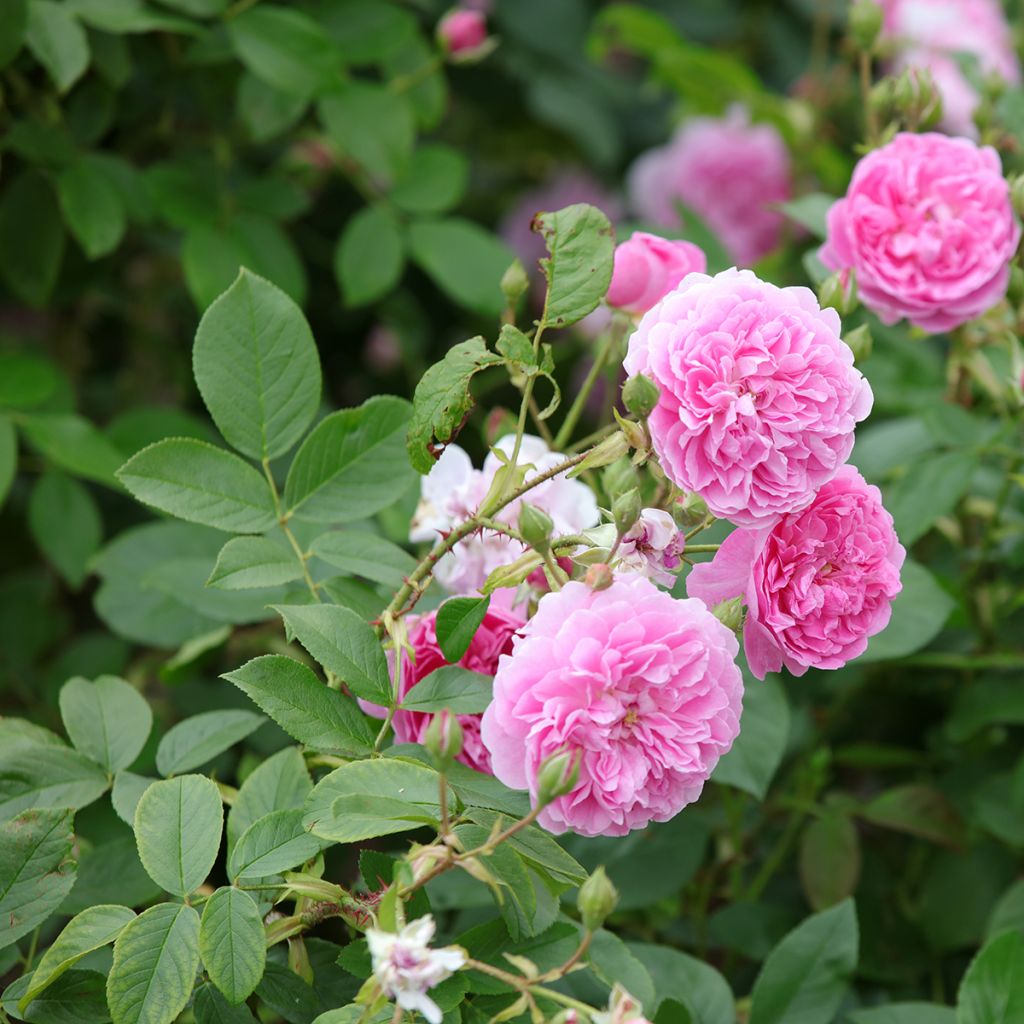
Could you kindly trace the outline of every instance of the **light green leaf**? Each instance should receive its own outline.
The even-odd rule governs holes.
[[[247,893],[231,887],[221,887],[214,892],[204,906],[199,939],[202,962],[212,982],[232,1005],[241,1003],[253,992],[262,977],[266,960],[266,942],[262,920],[255,902]]]
[[[149,786],[159,780],[122,770],[117,773],[114,779],[111,794],[112,805],[119,818],[131,827],[134,823],[135,813],[139,800]]]
[[[228,867],[229,876],[236,882],[243,878],[259,878],[289,870],[317,856],[326,844],[322,840],[305,829],[303,825],[303,812],[300,807],[273,811],[255,822],[239,837],[232,850]]]
[[[486,710],[493,697],[493,679],[489,676],[464,669],[456,665],[448,665],[436,669],[414,685],[406,695],[401,705],[402,709],[420,712],[435,712],[445,709],[457,714],[479,714]]]
[[[939,633],[953,609],[954,601],[927,570],[917,562],[907,560],[901,568],[902,591],[893,602],[891,619],[885,630],[871,639],[865,652],[858,659],[858,663],[897,659],[923,648]]]
[[[461,306],[487,316],[497,316],[502,312],[505,302],[500,286],[501,279],[514,257],[514,253],[502,242],[475,222],[459,218],[417,221],[409,225],[409,244],[413,259],[441,290]]]
[[[214,782],[199,775],[186,775],[172,779],[155,782],[145,790],[136,807],[134,827],[140,859],[151,878],[168,892],[184,898],[197,889],[210,873],[219,850],[223,820],[223,812],[219,790]]]
[[[269,758],[257,767],[243,782],[228,816],[227,830],[229,846],[235,843],[245,830],[256,821],[273,811],[291,808],[302,805],[313,786],[303,757],[296,747],[288,747]]]
[[[325,417],[309,435],[298,450],[286,479],[284,501],[286,508],[301,519],[333,523],[365,518],[396,501],[408,489],[414,478],[402,443],[411,415],[410,403],[390,395],[370,399],[357,408],[344,410]]]
[[[815,238],[824,239],[827,234],[827,225],[826,221],[828,212],[837,200],[835,196],[815,191],[779,205],[779,209],[791,220],[808,230]]]
[[[908,547],[925,534],[939,518],[951,514],[960,500],[970,487],[977,461],[974,453],[960,452],[943,452],[923,455],[913,461],[904,475],[891,485],[884,488],[885,506],[893,518],[896,531],[901,543]]]
[[[105,771],[78,751],[56,746],[24,746],[11,750],[0,751],[0,820],[5,820],[27,808],[71,807],[76,809],[86,806],[100,797],[109,786],[109,779]]]
[[[548,326],[563,327],[575,323],[594,310],[606,293],[611,279],[615,240],[613,228],[605,215],[595,207],[584,204],[576,204],[554,212],[537,214],[533,226],[544,238],[550,256],[540,262],[548,281],[548,291],[542,320]]]
[[[957,1024],[1008,1024],[1024,1018],[1024,937],[1018,931],[1010,931],[990,940],[974,958],[963,977],[957,997]]]
[[[234,538],[227,543],[217,556],[217,560],[206,585],[226,590],[235,590],[261,588],[278,585],[303,578],[303,567],[293,551],[281,544],[262,536],[245,536]]]
[[[90,422],[74,414],[34,414],[21,419],[21,427],[30,444],[55,465],[75,476],[95,481],[117,489],[115,474],[125,458]]]
[[[57,175],[57,186],[59,198],[67,226],[81,245],[89,259],[94,260],[113,251],[119,244],[126,228],[127,219],[125,207],[119,191],[102,162],[85,155],[77,159]]]
[[[0,508],[3,505],[15,477],[17,469],[17,460],[18,456],[16,431],[10,419],[4,415],[0,415]]]
[[[200,959],[199,944],[200,917],[191,906],[172,903],[163,903],[150,908],[125,927],[115,942],[113,964],[107,980],[107,998],[113,1024],[171,1024],[184,1008],[191,996]]]
[[[42,476],[34,486],[29,500],[28,521],[32,536],[43,553],[72,587],[78,589],[86,579],[88,562],[102,542],[102,523],[97,505],[89,491],[75,480],[59,472],[48,472]]]
[[[409,831],[428,825],[436,825],[436,817],[426,812],[422,806],[397,799],[357,794],[340,795],[333,803],[329,817],[318,820],[314,828],[315,834],[326,840],[337,843],[354,843],[377,837]]]
[[[475,403],[470,390],[470,382],[477,372],[504,363],[502,357],[487,350],[485,340],[479,336],[450,347],[442,360],[429,367],[420,379],[415,390],[412,419],[408,429],[407,442],[409,460],[416,471],[422,474],[429,473],[445,444],[453,440]]]
[[[72,810],[56,808],[33,808],[0,825],[0,919],[5,924],[0,933],[0,948],[4,948],[32,930],[56,910],[74,883],[76,865],[72,852]]]
[[[45,305],[57,281],[64,251],[65,235],[58,202],[48,180],[34,170],[26,170],[5,186],[0,203],[0,275],[16,297],[35,307]]]
[[[774,949],[762,967],[753,989],[750,1024],[828,1024],[833,1020],[857,963],[858,951],[858,927],[853,901],[847,900],[834,907],[808,918],[787,935]]]
[[[229,444],[253,459],[274,458],[288,451],[304,433],[319,406],[321,383],[320,363],[312,333],[300,308],[279,287],[243,269],[234,283],[205,313],[197,330],[193,352],[193,364],[197,384],[214,421]]]
[[[391,200],[405,211],[418,214],[434,214],[443,213],[457,204],[465,192],[469,171],[468,161],[462,153],[451,147],[438,143],[426,143],[414,151],[405,170],[399,177],[390,193]]]
[[[177,724],[164,735],[157,749],[156,765],[159,772],[166,776],[187,772],[203,765],[252,733],[267,720],[262,716],[246,709],[209,711],[193,716]]]
[[[279,89],[246,70],[239,81],[237,99],[238,114],[245,125],[249,135],[256,142],[266,142],[282,134],[294,125],[303,116],[309,100],[304,96]]]
[[[130,766],[140,753],[150,733],[153,717],[148,703],[134,687],[120,678],[104,675],[91,682],[81,677],[71,678],[61,689],[59,697],[60,710],[65,729],[77,749],[112,774]]]
[[[334,259],[334,269],[346,306],[353,309],[368,304],[387,295],[400,280],[405,260],[404,244],[400,224],[384,205],[363,207],[348,221],[339,238]]]
[[[123,928],[136,917],[135,913],[127,907],[115,905],[98,905],[85,909],[70,921],[43,955],[32,975],[31,983],[18,1003],[23,1012],[31,1001],[88,953],[115,941]]]
[[[355,695],[387,707],[393,700],[391,680],[386,658],[376,635],[372,628],[351,610],[332,605],[304,605],[275,606],[275,610],[281,614],[289,631],[319,664],[345,682]]]
[[[67,92],[71,87],[87,70],[90,56],[88,40],[85,30],[71,12],[68,5],[50,0],[29,0],[27,29],[25,40],[28,48],[45,68],[60,92]]]
[[[325,533],[316,538],[311,545],[312,553],[330,565],[345,572],[395,588],[399,587],[416,566],[416,560],[407,552],[395,544],[377,535],[362,531],[346,530]]]
[[[435,623],[437,640],[446,660],[452,664],[457,664],[466,654],[478,629],[486,615],[490,601],[490,596],[479,598],[470,597],[460,598],[452,598],[444,602],[438,610]]]
[[[240,668],[223,676],[241,689],[268,715],[296,740],[312,749],[352,756],[366,755],[373,749],[375,734],[362,713],[351,699],[328,687],[316,677],[310,669],[298,662],[284,656],[268,655],[253,659]]]
[[[235,455],[195,439],[171,438],[151,445],[136,454],[117,471],[117,477],[136,498],[146,504],[182,519],[230,532],[261,533],[273,525],[276,518],[273,499],[266,480],[253,468]]]
[[[715,782],[735,786],[763,800],[784,753],[789,734],[790,714],[785,692],[773,676],[759,682],[745,672],[744,704],[740,733],[729,752],[720,760],[712,776]]]

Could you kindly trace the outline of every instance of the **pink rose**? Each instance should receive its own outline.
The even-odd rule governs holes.
[[[547,805],[538,821],[555,834],[570,828],[584,835],[623,835],[652,821],[666,821],[699,796],[719,757],[729,749],[739,730],[743,682],[734,660],[739,649],[735,638],[699,601],[675,599],[639,575],[618,577],[608,589],[595,591],[576,581],[542,597],[536,613],[514,640],[512,654],[500,657],[492,702],[483,717],[482,734],[496,776],[506,785],[536,793],[538,767],[549,756],[566,748],[582,760],[575,789]]]
[[[760,280],[751,271],[731,269],[712,277],[694,273],[645,315],[630,341],[625,367],[630,376],[645,373],[660,387],[660,401],[648,420],[654,446],[666,475],[682,489],[699,494],[714,514],[744,526],[760,526],[810,503],[817,488],[832,477],[852,452],[854,426],[869,414],[873,394],[863,375],[854,368],[851,349],[840,340],[840,318],[834,309],[820,309],[811,290],[798,287],[780,288]]]
[[[466,653],[458,663],[461,668],[491,676],[496,672],[500,655],[511,653],[514,634],[524,626],[524,620],[510,610],[492,605],[488,610]],[[436,636],[436,610],[421,616],[410,617],[408,636],[414,657],[403,654],[400,693],[401,700],[424,678],[437,669],[449,664],[442,652]],[[463,749],[457,760],[478,771],[491,773],[490,758],[481,740],[479,714],[463,714],[457,716],[463,732]],[[433,714],[399,709],[393,719],[395,740],[399,743],[421,743]],[[377,717],[384,717],[384,709],[369,702],[359,701],[364,711]]]
[[[689,273],[694,271],[703,273],[706,269],[706,257],[699,247],[690,242],[668,240],[655,235],[642,232],[634,232],[628,240],[618,245],[615,250],[613,275],[606,298],[608,303],[633,314],[643,314],[674,288]]]
[[[632,207],[645,221],[668,228],[684,225],[676,204],[681,202],[705,221],[738,264],[750,265],[777,247],[784,218],[773,206],[790,198],[790,156],[776,128],[767,124],[751,125],[747,111],[736,105],[722,118],[697,118],[686,121],[666,146],[651,150],[636,161],[629,173],[628,190]]]
[[[930,333],[950,330],[980,315],[1004,296],[1009,278],[1009,263],[1020,240],[1020,228],[1014,219],[1008,185],[1002,175],[1000,158],[994,149],[935,133],[917,134],[901,133],[886,145],[859,160],[845,197],[833,204],[828,215],[828,239],[818,255],[831,270],[855,269],[860,299],[888,325],[903,317]]]
[[[438,37],[448,52],[454,55],[476,49],[484,43],[487,37],[486,17],[481,11],[462,8],[455,8],[444,15],[438,24],[437,31]]]
[[[889,622],[892,599],[901,591],[900,570],[906,556],[876,487],[868,485],[854,467],[846,466],[828,483],[823,486],[808,509],[788,515],[771,528],[735,531],[725,540],[712,562],[695,565],[687,580],[687,592],[711,606],[742,595],[748,609],[743,633],[745,650],[751,671],[759,678],[784,666],[799,677],[810,667],[835,670],[864,652],[869,638],[884,629]]]

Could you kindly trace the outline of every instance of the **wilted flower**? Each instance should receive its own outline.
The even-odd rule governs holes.
[[[617,552],[620,560],[618,568],[639,573],[666,587],[673,587],[685,547],[685,535],[677,526],[671,514],[661,509],[647,508],[642,511],[637,521],[623,537]]]
[[[609,1003],[607,1012],[595,1014],[593,1019],[596,1024],[651,1024],[643,1015],[643,1009],[640,1003],[627,991],[616,982],[609,997]]]

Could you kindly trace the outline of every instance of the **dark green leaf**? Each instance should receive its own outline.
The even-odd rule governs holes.
[[[266,942],[262,920],[255,902],[247,893],[226,885],[216,890],[207,901],[203,909],[199,941],[202,962],[212,982],[232,1005],[241,1003],[252,993],[262,976],[266,960]]]
[[[898,538],[907,547],[928,532],[937,519],[950,514],[970,487],[977,459],[973,454],[961,452],[945,452],[922,456],[913,461],[905,475],[885,489],[885,508],[892,514]]]
[[[762,682],[754,680],[745,672],[744,706],[740,733],[729,752],[720,760],[713,774],[714,782],[731,785],[750,793],[758,799],[763,800],[784,752],[789,734],[790,714],[784,691],[775,678],[770,677]]]
[[[15,429],[10,419],[6,416],[0,414],[0,508],[3,504],[15,477],[17,469],[17,438]]]
[[[45,359],[32,355],[13,352],[2,352],[0,356],[0,406],[18,409],[27,409],[46,401],[57,388],[59,381],[58,373],[52,364]]]
[[[51,186],[41,174],[28,170],[6,185],[0,204],[0,274],[15,296],[33,306],[40,307],[46,303],[57,281],[64,250],[64,231],[59,207]]]
[[[457,204],[464,193],[468,179],[468,161],[458,150],[439,143],[428,143],[417,148],[391,191],[390,198],[397,205],[410,213],[425,214],[436,214],[445,212]]]
[[[646,943],[630,943],[628,947],[631,954],[639,960],[649,972],[653,981],[658,1002],[673,998],[687,1009],[693,1024],[718,1024],[736,1019],[736,1009],[732,993],[727,982],[714,968],[677,950]],[[645,1011],[653,1012],[654,1007],[645,1007]]]
[[[232,1006],[212,985],[206,984],[197,989],[193,1004],[193,1009],[197,1024],[259,1024],[246,1004]]]
[[[855,826],[848,816],[834,811],[827,810],[822,816],[813,820],[805,829],[801,841],[799,859],[800,876],[804,892],[812,908],[819,911],[835,905],[853,894],[860,874],[861,856],[859,837]]]
[[[262,536],[242,536],[229,540],[220,552],[206,585],[226,590],[252,589],[269,587],[301,579],[303,575],[303,566],[292,550],[284,544]]]
[[[435,624],[437,640],[447,661],[453,665],[458,663],[466,654],[478,629],[487,613],[490,596],[478,598],[452,598],[444,602],[438,610]]]
[[[956,1024],[956,1013],[952,1008],[926,1003],[908,1002],[851,1011],[846,1018],[848,1024]]]
[[[11,984],[3,993],[2,1006],[13,1019],[22,1019],[31,1024],[103,1024],[111,1019],[107,1006],[103,975],[94,971],[73,969],[67,972],[29,1005],[24,1014],[18,1017],[17,1002],[31,983],[32,973],[26,974]]]
[[[227,829],[229,845],[235,843],[245,830],[256,821],[273,811],[287,809],[301,805],[313,787],[302,755],[296,747],[289,747],[270,757],[256,768],[242,783],[235,801],[229,812]]]
[[[77,751],[62,747],[42,747],[21,747],[17,749],[0,751],[0,820],[4,820],[27,808],[71,807],[76,809],[87,806],[104,793],[110,784],[106,771]]]
[[[90,56],[88,40],[85,30],[71,11],[70,6],[53,0],[29,0],[27,26],[25,40],[28,48],[45,68],[60,92],[66,92],[86,72]]]
[[[955,847],[962,845],[964,838],[964,826],[955,809],[941,792],[933,787],[921,784],[909,784],[890,789],[873,800],[859,812],[864,819],[877,825]]]
[[[1,0],[0,5],[0,67],[4,67],[17,55],[23,43],[27,26],[28,14],[28,5],[27,0]]]
[[[235,882],[243,878],[260,878],[294,868],[317,855],[325,845],[318,837],[309,833],[303,826],[303,812],[300,807],[273,811],[254,822],[240,837],[232,849],[228,867],[229,874]]]
[[[405,261],[404,244],[399,223],[386,207],[382,206],[366,206],[348,221],[338,241],[334,259],[334,269],[346,306],[354,308],[371,303],[387,295],[400,280]]]
[[[58,472],[50,472],[42,476],[33,488],[29,503],[28,520],[33,537],[46,557],[74,589],[80,588],[87,574],[87,564],[102,542],[102,524],[96,503],[88,490],[70,477]]]
[[[96,259],[113,251],[120,242],[126,228],[126,210],[116,183],[112,181],[105,165],[88,154],[77,159],[57,176],[58,193],[65,220],[69,229],[81,245],[89,259]]]

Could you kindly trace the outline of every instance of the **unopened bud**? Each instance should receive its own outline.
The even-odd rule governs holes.
[[[927,68],[913,66],[905,69],[895,81],[893,87],[893,103],[897,111],[909,125],[923,127],[935,124],[942,115],[941,98],[931,73]]]
[[[852,351],[855,363],[861,363],[870,356],[873,348],[873,337],[868,324],[862,324],[843,335],[843,340]]]
[[[608,564],[601,562],[589,567],[584,578],[585,585],[592,590],[597,591],[608,589],[614,581],[614,576],[613,572]]]
[[[542,510],[524,501],[520,508],[518,519],[519,530],[527,544],[543,555],[550,547],[550,540],[554,525],[551,518]]]
[[[617,497],[612,505],[612,518],[617,531],[620,536],[625,534],[637,521],[642,510],[642,501],[639,489],[635,487]]]
[[[859,50],[869,52],[873,51],[883,26],[883,12],[881,6],[873,0],[859,0],[850,7],[848,24],[851,37]]]
[[[516,257],[504,273],[500,283],[502,292],[508,306],[513,308],[529,287],[529,280],[523,265],[520,260]]]
[[[870,90],[868,96],[868,106],[879,121],[886,121],[891,115],[895,101],[894,94],[895,81],[891,76],[886,76],[877,82]]]
[[[461,754],[463,745],[463,731],[456,715],[447,709],[443,709],[432,717],[424,733],[423,746],[431,755],[437,768],[443,771]]]
[[[578,782],[580,767],[580,753],[564,749],[545,759],[538,768],[537,779],[537,802],[539,806],[545,806],[554,800],[571,792]]]
[[[600,468],[614,462],[629,452],[631,446],[622,430],[618,430],[602,441],[589,452],[580,464],[576,466],[568,473],[569,478],[573,478],[590,469]]]
[[[657,406],[660,395],[660,389],[649,377],[641,373],[629,378],[623,387],[622,392],[624,405],[629,412],[640,420],[646,419]]]
[[[831,275],[824,280],[819,287],[818,294],[819,302],[822,308],[829,307],[836,309],[843,316],[848,315],[856,309],[857,303],[857,294],[855,273],[851,270],[842,270]]]
[[[702,497],[695,492],[690,492],[682,497],[673,509],[674,517],[678,525],[683,528],[696,526],[704,522],[709,514],[708,506]]]
[[[577,904],[583,925],[587,931],[592,932],[600,928],[616,907],[619,897],[617,889],[607,876],[604,867],[600,865],[586,880],[579,889]]]
[[[740,596],[719,603],[713,610],[714,616],[724,625],[733,632],[739,632],[743,624],[744,616],[743,600]]]
[[[638,475],[636,469],[628,459],[622,458],[604,469],[601,475],[601,481],[602,491],[613,500],[619,495],[637,486],[638,482]]]

